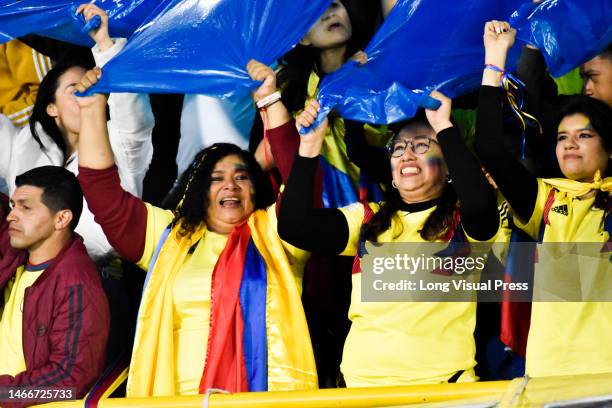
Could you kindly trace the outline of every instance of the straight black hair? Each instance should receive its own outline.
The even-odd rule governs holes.
[[[67,63],[53,67],[43,79],[39,87],[37,96],[29,122],[30,131],[33,137],[39,145],[42,150],[46,149],[36,128],[36,124],[39,123],[44,131],[60,149],[64,155],[64,160],[67,160],[67,145],[65,136],[57,125],[54,118],[47,113],[47,107],[52,103],[56,102],[55,95],[62,75],[70,69],[77,67],[77,68],[88,69],[82,65],[71,63]]]
[[[573,95],[566,98],[558,114],[557,127],[564,118],[576,114],[582,114],[589,118],[594,130],[599,134],[602,139],[603,145],[608,155],[612,154],[612,108],[604,102],[594,98],[583,95]],[[603,209],[607,212],[612,212],[612,200],[607,192],[600,192],[596,195],[595,204],[595,208]],[[606,172],[602,177],[608,177],[612,176],[612,164],[609,158]]]

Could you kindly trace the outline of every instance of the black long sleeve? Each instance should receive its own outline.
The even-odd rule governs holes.
[[[482,241],[492,238],[496,233],[499,227],[499,214],[497,208],[497,202],[495,193],[481,169],[477,159],[470,151],[462,140],[459,133],[454,126],[440,131],[437,136],[452,180],[452,184],[461,204],[461,216],[463,228],[472,238]]]
[[[490,173],[501,191],[517,215],[524,220],[528,220],[533,212],[537,197],[537,179],[510,153],[505,150],[503,140],[503,115],[504,93],[501,88],[490,86],[481,86],[476,123],[476,150],[478,155],[485,167]]]
[[[383,183],[388,181],[391,173],[389,163],[389,159],[384,149],[369,145],[366,140],[363,123],[353,121],[344,119],[345,131],[345,139],[347,150],[347,155],[350,161],[356,164],[366,176],[368,181],[374,183]]]
[[[299,248],[313,252],[332,254],[338,254],[347,246],[349,235],[349,230],[347,222],[341,211],[337,209],[314,209],[312,199],[304,199],[308,197],[313,197],[315,178],[318,162],[318,158],[306,158],[296,155],[281,201],[278,217],[278,233],[282,239]]]

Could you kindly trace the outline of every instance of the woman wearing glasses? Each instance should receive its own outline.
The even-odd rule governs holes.
[[[426,119],[416,119],[406,124],[389,145],[392,182],[387,188],[384,202],[365,205],[360,203],[337,209],[314,209],[310,200],[302,199],[313,195],[315,173],[327,122],[301,138],[298,152],[284,192],[279,215],[279,234],[283,239],[300,248],[315,252],[355,256],[361,240],[375,242],[401,242],[492,241],[497,234],[500,219],[493,190],[481,170],[479,163],[463,143],[457,131],[450,121],[451,101],[439,92],[432,92],[432,96],[442,102],[439,110],[426,110]],[[363,302],[361,295],[361,273],[353,271],[352,297],[349,314],[352,325],[344,346],[341,368],[347,386],[352,387],[475,381],[475,345],[473,335],[476,317],[476,303],[469,302]],[[318,104],[313,100],[297,120],[298,125],[311,126],[317,114]]]

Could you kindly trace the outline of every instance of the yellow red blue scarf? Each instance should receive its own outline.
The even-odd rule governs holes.
[[[301,302],[300,291],[281,242],[263,210],[258,210],[232,231],[213,271],[211,294],[210,327],[206,361],[199,392],[204,392],[209,388],[221,388],[231,392],[317,389],[318,385],[316,370],[309,334]],[[190,249],[204,234],[206,227],[202,226],[188,237],[181,237],[177,232],[179,228],[167,229],[159,242],[147,276],[139,316],[127,393],[129,397],[174,394],[174,357],[164,335],[173,331],[171,289],[174,278],[183,264]]]

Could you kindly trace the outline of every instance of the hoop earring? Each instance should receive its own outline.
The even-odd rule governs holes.
[[[391,182],[393,188],[398,189],[397,185],[394,180],[392,180],[392,184]]]
[[[448,184],[452,183],[452,179],[450,175],[451,174],[447,175],[447,183],[450,183]]]

